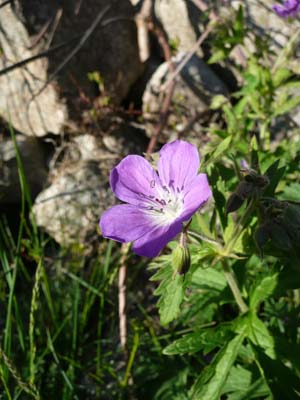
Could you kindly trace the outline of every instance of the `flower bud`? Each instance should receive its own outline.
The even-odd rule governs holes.
[[[186,245],[178,244],[176,248],[173,250],[172,255],[172,260],[173,264],[174,274],[178,273],[179,274],[185,274],[188,270],[190,266],[191,260],[190,253],[188,248]]]
[[[229,213],[233,212],[239,209],[243,204],[245,199],[247,199],[251,194],[253,190],[253,186],[252,182],[248,182],[244,180],[238,184],[238,185],[235,191],[230,196],[227,202],[226,207],[226,212]]]

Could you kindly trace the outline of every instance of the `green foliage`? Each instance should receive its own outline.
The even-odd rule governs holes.
[[[244,22],[244,14],[243,7],[240,6],[237,13],[235,15],[231,15],[227,20],[223,20],[222,23],[217,23],[215,27],[215,32],[214,39],[212,43],[212,47],[213,55],[209,58],[209,63],[216,63],[226,58],[231,52],[234,47],[242,43],[246,34],[246,30]],[[226,46],[223,44],[226,43]]]
[[[250,295],[250,308],[254,310],[259,307],[260,303],[266,300],[269,296],[273,294],[278,283],[278,273],[276,273],[271,276],[268,276],[259,281],[256,287],[254,287],[252,292]]]
[[[228,342],[223,344],[222,349],[217,354],[215,358],[208,367],[206,367],[201,375],[195,383],[192,389],[192,398],[196,400],[200,399],[207,400],[218,400],[223,390],[223,387],[227,379],[230,370],[234,363],[245,336],[245,327],[244,330]]]

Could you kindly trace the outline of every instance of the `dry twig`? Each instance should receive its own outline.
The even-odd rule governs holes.
[[[147,148],[146,155],[149,159],[151,153],[154,151],[158,138],[168,121],[169,111],[175,87],[175,79],[169,86],[163,102],[158,122],[156,126]],[[172,54],[166,37],[163,31],[151,22],[150,21],[149,27],[156,35],[159,42],[163,50],[165,59],[168,63],[169,69],[173,74],[175,70],[175,66],[172,60]]]
[[[131,245],[123,243],[121,247],[121,253],[120,266],[118,278],[118,282],[119,304],[119,318],[120,340],[121,346],[127,359],[127,326],[126,303],[126,282],[127,268],[126,263],[128,252]]]
[[[15,63],[14,64],[0,70],[0,76],[4,75],[11,71],[15,69],[20,68],[36,60],[44,57],[48,57],[51,54],[69,45],[80,37],[80,35],[76,35],[76,36],[50,48],[35,55],[27,58]]]
[[[151,17],[152,6],[153,4],[152,0],[144,0],[140,11],[136,17],[137,31],[139,50],[140,59],[142,63],[146,62],[150,56],[149,35],[149,31],[147,23],[150,21]]]
[[[165,91],[171,83],[179,74],[188,62],[196,52],[203,42],[207,37],[212,30],[213,29],[211,25],[209,25],[206,30],[202,33],[191,49],[177,66],[173,73],[171,75],[165,83],[161,88],[161,91]]]

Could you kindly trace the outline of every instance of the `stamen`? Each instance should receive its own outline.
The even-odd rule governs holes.
[[[164,225],[169,223],[179,216],[182,211],[183,205],[183,198],[181,189],[177,186],[178,187],[174,187],[175,181],[170,179],[169,186],[162,186],[154,180],[150,180],[149,183],[151,188],[157,187],[157,196],[152,195],[146,195],[142,193],[141,194],[145,202],[143,206],[148,210],[149,214],[153,216],[156,220],[156,223]]]

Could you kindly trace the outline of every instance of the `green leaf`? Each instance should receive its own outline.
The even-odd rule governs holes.
[[[249,338],[253,344],[262,348],[268,356],[274,359],[276,359],[274,338],[268,330],[264,323],[256,316],[257,315],[253,313],[249,315],[250,320],[250,324],[248,334]]]
[[[225,383],[229,374],[231,368],[237,356],[245,336],[246,326],[245,326],[243,331],[237,335],[220,350],[211,364],[206,367],[192,388],[192,400],[219,400]]]
[[[184,297],[184,275],[174,274],[174,270],[172,264],[170,256],[161,256],[152,262],[149,269],[158,269],[156,273],[149,279],[153,281],[161,281],[154,293],[155,296],[160,296],[157,305],[158,305],[162,326],[167,324],[176,318],[180,310],[180,306]]]
[[[163,354],[168,355],[184,354],[189,353],[191,354],[200,351],[203,347],[202,337],[200,336],[204,336],[199,332],[195,333],[192,333],[187,335],[175,341],[169,345],[163,350]]]
[[[192,277],[192,284],[198,288],[212,290],[220,292],[224,290],[227,286],[226,280],[223,273],[222,273],[215,268],[204,268],[198,267],[200,268],[197,268]]]
[[[231,143],[233,137],[229,136],[220,143],[219,144],[213,153],[213,154],[212,158],[215,160],[221,156],[229,147]]]
[[[237,117],[241,116],[242,117],[246,107],[248,103],[248,98],[246,97],[242,97],[234,107],[234,111]]]
[[[238,391],[229,395],[227,399],[228,400],[248,400],[256,398],[267,400],[271,400],[271,398],[266,396],[270,395],[270,390],[264,381],[262,377],[252,384],[244,389],[243,391]]]
[[[236,34],[237,33],[244,34],[244,10],[242,6],[240,5],[236,15],[236,18],[233,24],[233,28]]]
[[[233,366],[230,371],[229,375],[225,384],[222,392],[223,394],[237,391],[242,390],[243,390],[251,384],[252,376],[252,372],[246,369],[239,365],[237,366]]]
[[[221,108],[224,104],[228,102],[228,99],[223,95],[215,95],[212,99],[210,107],[213,111],[214,110]]]
[[[237,120],[236,116],[233,111],[231,105],[229,105],[225,104],[223,107],[223,112],[224,112],[227,124],[228,131],[232,133],[234,133],[236,129],[237,124]]]
[[[278,69],[277,69],[273,77],[273,83],[275,87],[278,87],[283,82],[287,80],[292,74],[292,72],[287,68],[283,67]]]
[[[197,332],[192,333],[188,334],[181,338],[175,341],[166,347],[163,351],[164,355],[168,355],[185,354],[189,353],[190,354],[198,352],[201,350],[203,350],[205,354],[211,351],[217,347],[221,347],[229,334],[229,329],[228,325],[223,324],[216,328],[211,328]]]
[[[209,58],[208,63],[209,64],[210,64],[216,63],[226,58],[226,52],[224,50],[220,49],[216,51],[215,51],[213,55]]]
[[[227,400],[249,400],[253,398],[262,397],[269,395],[270,391],[268,387],[262,378],[257,379],[253,372],[238,365],[231,368],[228,378],[225,385],[223,389],[223,394],[228,394]]]
[[[280,197],[283,200],[287,200],[291,201],[300,202],[300,183],[294,182],[287,186],[285,187],[283,192]]]
[[[296,107],[300,105],[300,96],[295,96],[293,97],[292,97],[288,100],[283,103],[285,104],[281,104],[281,103],[275,108],[273,116],[279,116],[289,112],[290,111]]]
[[[179,313],[181,304],[183,300],[184,296],[184,289],[183,284],[184,276],[176,274],[176,275],[165,283],[162,291],[160,287],[156,290],[154,294],[160,294],[161,296],[158,302],[159,311],[161,323],[162,325],[166,325],[176,318]]]
[[[272,163],[266,171],[264,175],[265,175],[269,178],[270,182],[266,189],[264,193],[264,196],[273,196],[275,192],[277,186],[285,171],[285,167],[279,168],[279,166],[280,160],[277,160],[273,163]]]
[[[260,303],[267,299],[274,291],[277,285],[278,281],[278,273],[275,273],[274,275],[263,278],[259,283],[253,290],[251,295],[250,296],[250,308],[254,310],[260,305]]]
[[[150,264],[149,269],[150,270],[157,269],[157,271],[151,278],[150,276],[150,281],[152,281],[167,280],[171,278],[172,274],[172,266],[170,262],[170,257],[168,256],[162,256],[160,257]]]

